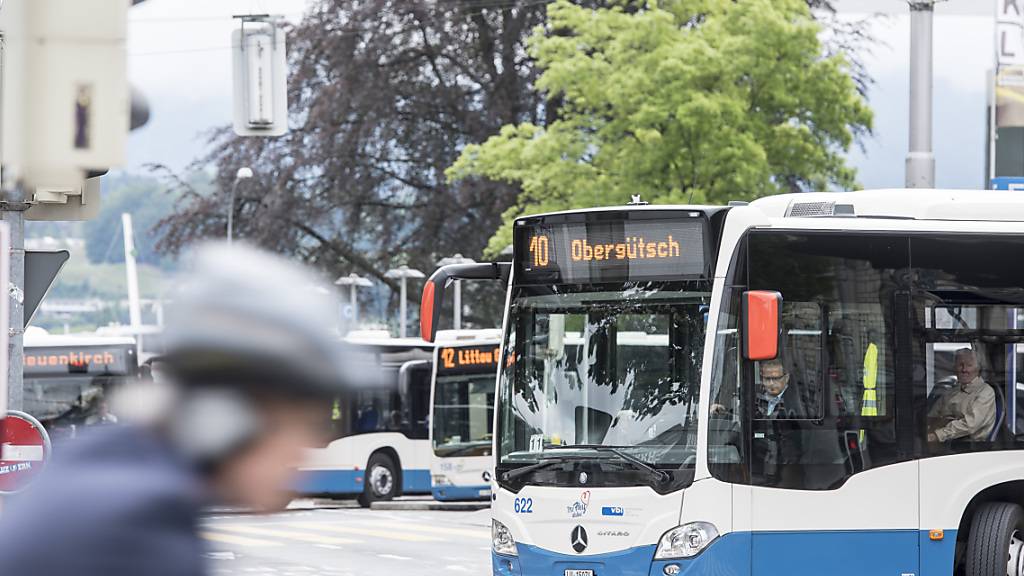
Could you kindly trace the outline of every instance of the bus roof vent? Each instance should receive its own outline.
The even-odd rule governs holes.
[[[785,215],[787,217],[804,217],[827,216],[832,216],[835,212],[835,202],[822,202],[795,202],[791,203]]]

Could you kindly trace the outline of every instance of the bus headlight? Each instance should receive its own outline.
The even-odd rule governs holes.
[[[492,547],[495,553],[508,556],[518,556],[516,544],[509,529],[504,524],[492,519]]]
[[[656,554],[654,559],[690,558],[698,554],[720,535],[714,525],[706,522],[692,522],[672,529],[665,533],[660,540]]]
[[[432,475],[432,481],[433,485],[438,486],[446,486],[452,484],[450,480],[448,479],[446,475],[440,474]]]

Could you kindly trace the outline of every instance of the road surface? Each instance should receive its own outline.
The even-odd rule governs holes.
[[[211,575],[280,576],[357,576],[373,574],[416,574],[420,576],[469,574],[484,576],[490,574],[490,516],[488,510],[471,512],[415,511],[374,511],[357,508],[288,511],[271,515],[226,514],[209,516],[203,521],[202,534],[210,546],[209,559]]]

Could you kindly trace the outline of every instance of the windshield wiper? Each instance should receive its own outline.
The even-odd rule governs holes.
[[[632,464],[636,467],[643,470],[660,482],[667,482],[671,480],[671,476],[667,471],[660,470],[637,458],[615,447],[602,445],[588,444],[579,444],[549,448],[546,450],[555,450],[578,449],[593,450],[599,452],[611,453],[623,460]]]
[[[582,460],[578,457],[542,457],[541,461],[536,463],[504,472],[501,478],[505,481],[510,481],[538,470],[556,464],[562,464]]]

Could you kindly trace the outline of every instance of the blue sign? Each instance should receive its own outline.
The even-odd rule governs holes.
[[[991,180],[991,186],[993,190],[1024,191],[1024,177],[996,177]]]
[[[602,507],[602,516],[624,516],[624,509],[621,507]]]

